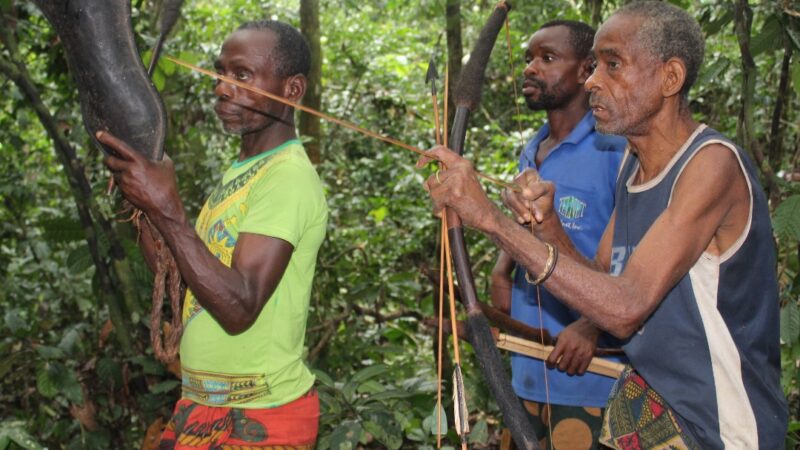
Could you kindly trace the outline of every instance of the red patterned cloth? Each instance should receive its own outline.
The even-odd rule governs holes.
[[[205,406],[186,399],[181,399],[176,405],[171,419],[162,435],[159,450],[312,450],[317,437],[319,417],[319,400],[316,390],[313,389],[299,399],[279,407],[260,409],[249,409]]]
[[[641,376],[629,367],[617,381],[611,392],[600,437],[600,443],[613,449],[626,450],[638,450],[651,449],[702,450],[695,440],[679,422],[676,415],[659,394],[651,388]]]

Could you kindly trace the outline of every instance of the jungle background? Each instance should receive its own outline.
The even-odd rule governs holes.
[[[119,213],[119,196],[105,195],[108,174],[82,126],[76,93],[59,40],[36,7],[26,0],[0,0],[0,375],[0,449],[149,449],[180,392],[175,366],[165,367],[154,358],[149,343],[148,319],[153,278],[137,249],[135,230]],[[435,382],[434,335],[422,322],[433,316],[437,290],[425,273],[437,264],[438,226],[421,183],[428,173],[414,169],[415,154],[304,116],[299,127],[324,182],[331,215],[327,238],[320,252],[307,333],[308,362],[317,375],[323,408],[318,449],[433,448]],[[270,17],[294,23],[308,36],[317,62],[306,104],[425,149],[433,145],[432,105],[424,74],[432,54],[441,74],[448,65],[453,81],[495,1],[408,0],[187,0],[164,52],[209,68],[224,38],[242,21]],[[748,150],[757,162],[771,201],[781,287],[782,382],[792,415],[786,448],[797,448],[799,440],[800,325],[798,259],[800,244],[800,4],[789,0],[678,1],[700,21],[707,40],[705,64],[690,97],[696,118],[726,133]],[[511,180],[521,144],[543,123],[544,114],[527,111],[512,84],[520,85],[524,47],[538,25],[556,18],[580,19],[596,25],[623,2],[611,0],[517,0],[510,17],[511,58],[502,30],[487,73],[482,106],[473,116],[466,153],[480,171]],[[170,114],[167,150],[176,165],[182,196],[191,215],[196,215],[211,187],[237,153],[238,140],[223,133],[213,113],[212,81],[161,60],[153,79]],[[474,448],[497,448],[498,411],[465,344],[466,379]],[[139,49],[146,62],[157,33],[161,0],[133,0],[132,13]],[[488,300],[488,277],[497,249],[477,233],[466,233],[480,295]],[[500,202],[496,187],[487,186],[491,196]],[[452,429],[446,442],[456,443]]]

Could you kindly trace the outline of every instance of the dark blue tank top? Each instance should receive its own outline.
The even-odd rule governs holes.
[[[787,420],[787,407],[780,383],[779,307],[775,252],[767,201],[748,156],[718,132],[701,125],[658,177],[644,184],[633,186],[632,181],[639,167],[637,155],[627,154],[616,187],[616,210],[611,259],[611,275],[621,275],[631,253],[655,221],[669,205],[674,185],[690,159],[708,144],[722,144],[734,152],[749,183],[751,196],[751,213],[748,225],[734,246],[720,256],[703,253],[690,270],[669,292],[638,332],[634,333],[624,348],[633,366],[679,415],[682,422],[704,447],[710,449],[783,449]]]

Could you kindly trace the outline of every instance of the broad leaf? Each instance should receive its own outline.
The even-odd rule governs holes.
[[[154,394],[160,394],[170,392],[181,384],[181,382],[176,380],[167,380],[156,384],[150,387],[150,392]]]
[[[800,195],[793,195],[782,202],[775,211],[773,215],[773,225],[775,234],[781,239],[791,239],[796,241],[800,240]]]
[[[25,423],[21,421],[10,421],[0,424],[0,449],[15,448],[10,446],[11,443],[15,444],[25,450],[47,450],[42,446],[25,429]]]
[[[355,382],[361,382],[374,377],[385,373],[389,371],[389,367],[385,365],[381,364],[376,364],[362,369],[357,372],[352,376],[351,380]]]
[[[752,57],[755,57],[765,51],[770,50],[774,51],[777,47],[776,43],[782,42],[783,27],[782,25],[776,16],[770,16],[765,22],[759,33],[752,38],[750,48]]]
[[[77,247],[67,256],[67,265],[73,274],[79,274],[89,269],[94,263],[89,250],[88,245],[84,244]]]
[[[795,89],[796,95],[800,96],[800,59],[796,58],[791,67],[791,79]],[[800,50],[797,51],[800,52]]]
[[[361,436],[362,430],[362,426],[356,422],[348,421],[337,426],[331,434],[330,447],[331,450],[355,450]]]
[[[439,413],[437,416],[437,406],[435,405],[431,414],[424,419],[423,424],[423,429],[436,437],[437,429],[442,435],[446,435],[448,431],[448,423],[447,414],[443,406],[438,408]],[[440,419],[440,426],[437,428],[437,419]]]
[[[49,398],[51,398],[58,394],[58,384],[56,379],[47,365],[39,369],[37,373],[37,389],[42,396]]]
[[[800,336],[800,308],[795,300],[790,300],[780,311],[780,336],[783,343],[791,345],[797,341]]]
[[[472,444],[477,444],[486,445],[489,440],[489,432],[487,422],[484,420],[479,420],[473,425],[469,434],[469,442]]]
[[[49,241],[55,243],[59,243],[81,241],[86,238],[83,228],[76,220],[66,217],[57,217],[55,218],[47,219],[40,222],[44,232],[44,238]]]

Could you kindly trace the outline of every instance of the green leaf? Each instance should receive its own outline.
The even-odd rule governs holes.
[[[766,20],[760,32],[752,38],[750,48],[752,57],[755,57],[767,50],[774,50],[777,48],[776,43],[780,43],[782,40],[783,27],[782,25],[776,16],[769,16]]]
[[[791,67],[791,77],[794,88],[797,95],[800,96],[800,59],[796,58]]]
[[[159,59],[157,65],[158,69],[162,71],[166,76],[170,76],[174,75],[177,65],[163,57]]]
[[[130,359],[130,361],[142,367],[144,373],[148,375],[163,375],[165,371],[163,365],[158,362],[152,358],[147,356],[137,356]]]
[[[73,352],[78,343],[80,337],[80,333],[73,327],[65,334],[61,341],[58,345],[58,349],[59,349],[65,354],[69,354]]]
[[[153,83],[158,91],[161,92],[164,90],[165,82],[166,84],[166,79],[163,72],[159,70],[154,70],[152,78]]]
[[[331,434],[330,449],[335,450],[354,450],[359,442],[362,430],[362,426],[356,422],[348,421],[337,426]]]
[[[786,240],[792,240],[796,241],[800,240],[800,195],[793,195],[782,202],[775,211],[773,215],[773,225],[775,234],[781,239]]]
[[[71,218],[65,217],[57,217],[40,221],[40,225],[43,229],[45,239],[52,243],[62,243],[80,241],[85,240],[85,234],[83,229],[79,222]]]
[[[376,224],[382,223],[385,218],[388,214],[389,210],[386,206],[381,206],[372,210],[368,214],[375,220]]]
[[[163,381],[154,385],[150,387],[150,392],[154,394],[166,393],[171,391],[181,384],[181,382],[176,380],[166,380],[168,381]]]
[[[121,385],[122,381],[122,372],[120,366],[114,359],[107,357],[103,357],[97,361],[95,370],[99,379],[108,386],[112,387]]]
[[[711,64],[707,64],[702,70],[695,84],[697,86],[704,86],[708,85],[710,81],[719,79],[720,75],[730,66],[730,59],[723,57],[721,57]]]
[[[59,379],[61,392],[71,403],[82,404],[83,400],[82,388],[73,370],[63,370]]]
[[[366,431],[373,435],[375,439],[386,446],[390,450],[398,450],[402,445],[402,434],[395,424],[390,421],[387,416],[375,415],[372,420],[368,420],[363,423],[363,426]]]
[[[205,59],[205,55],[201,54],[201,53],[185,51],[181,51],[179,54],[179,59],[192,64],[196,65],[200,61]]]
[[[76,248],[68,255],[66,263],[71,273],[75,274],[79,274],[84,272],[94,265],[88,246],[84,244]]]
[[[370,395],[370,400],[376,401],[380,401],[398,399],[407,398],[416,395],[416,393],[404,390],[396,389],[391,390],[387,390]]]
[[[358,385],[357,392],[361,394],[368,394],[370,397],[375,394],[381,392],[385,391],[386,388],[382,384],[375,380],[368,380]]]
[[[0,424],[0,449],[4,450],[10,448],[10,444],[13,443],[25,450],[46,450],[46,448],[39,444],[25,429],[25,423],[21,421],[8,421]]]
[[[81,435],[77,435],[66,449],[67,450],[105,450],[112,448],[110,435],[108,430],[104,429],[99,429],[94,431],[88,431]]]
[[[780,310],[780,336],[783,343],[790,345],[794,344],[800,336],[800,309],[798,306],[797,301],[791,300]]]
[[[58,384],[56,379],[51,373],[49,366],[44,366],[37,372],[37,389],[41,395],[47,398],[55,397],[58,393]]]
[[[74,372],[61,364],[57,363],[48,363],[40,368],[37,374],[37,389],[44,397],[51,398],[59,394],[64,395],[69,401],[79,404],[83,402],[82,388]]]
[[[477,422],[471,429],[469,435],[469,443],[476,444],[486,445],[489,439],[489,435],[488,426],[486,421],[482,419]]]
[[[381,375],[389,371],[389,367],[385,365],[381,364],[376,364],[362,369],[357,372],[352,376],[351,380],[355,382],[362,382],[368,379],[376,376]]]
[[[786,27],[785,30],[786,31],[796,50],[800,50],[800,31],[796,31],[792,28],[790,27]]]
[[[345,398],[347,402],[353,402],[355,399],[356,390],[358,386],[357,382],[353,380],[349,380],[341,389],[341,395]]]
[[[23,353],[23,352],[19,351],[10,354],[4,358],[0,362],[0,379],[4,378],[5,376],[11,369]]]
[[[320,401],[323,406],[323,411],[333,414],[338,416],[343,410],[342,405],[332,396],[324,392],[319,391],[319,395]]]
[[[326,373],[318,369],[312,369],[311,371],[314,375],[319,383],[326,387],[331,388],[335,388],[335,383],[333,379]]]
[[[8,327],[12,334],[17,334],[17,331],[23,330],[27,329],[28,325],[19,314],[19,310],[15,309],[8,309],[4,317],[4,321],[7,328]]]
[[[448,425],[447,414],[443,406],[439,406],[440,415],[437,415],[437,407],[435,404],[433,410],[430,416],[425,418],[422,425],[424,430],[432,435],[436,436],[437,430],[441,430],[441,435],[446,435],[448,431]],[[437,428],[437,418],[441,418],[441,423],[440,428]]]
[[[717,34],[720,30],[731,22],[735,16],[733,8],[729,8],[720,16],[716,19],[703,24],[702,23],[703,30],[707,36]]]
[[[36,351],[43,359],[47,360],[51,360],[64,358],[65,354],[60,348],[56,347],[46,346],[42,345],[36,347]]]

